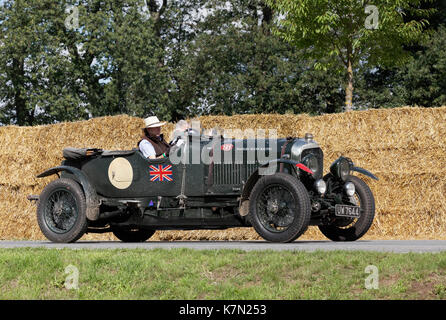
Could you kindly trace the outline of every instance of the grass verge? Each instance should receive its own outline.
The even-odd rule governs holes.
[[[446,299],[446,253],[401,254],[353,251],[310,252],[268,251],[249,252],[234,250],[218,250],[200,251],[188,249],[120,250],[28,249],[0,249],[0,299]],[[376,266],[378,273],[367,273],[366,269],[370,265]],[[375,284],[377,279],[378,289],[366,289],[366,284]],[[66,285],[77,286],[77,289],[67,289]]]

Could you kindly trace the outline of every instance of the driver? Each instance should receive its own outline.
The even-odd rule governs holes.
[[[169,152],[170,146],[164,139],[163,134],[161,134],[161,127],[167,123],[165,122],[160,122],[156,116],[152,116],[144,119],[145,127],[143,128],[143,132],[142,139],[138,143],[138,148],[146,158],[153,159],[167,157]]]

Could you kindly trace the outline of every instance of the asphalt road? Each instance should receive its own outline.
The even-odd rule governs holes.
[[[442,252],[446,251],[446,240],[361,240],[354,242],[309,241],[297,241],[285,244],[260,241],[178,241],[174,242],[162,241],[149,241],[142,243],[126,243],[115,241],[80,241],[70,244],[53,243],[45,241],[0,241],[0,248],[19,248],[30,247],[34,248],[41,247],[57,249],[59,248],[82,249],[150,249],[161,248],[165,249],[182,248],[187,248],[199,250],[234,249],[247,251],[258,250],[287,250],[310,251],[322,250],[326,251],[337,250],[356,250],[403,253],[412,252]]]

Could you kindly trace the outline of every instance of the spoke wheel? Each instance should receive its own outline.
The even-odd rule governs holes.
[[[272,232],[282,232],[288,229],[294,220],[296,207],[295,200],[290,190],[279,184],[267,186],[260,196],[257,206],[259,216],[259,220],[264,228]]]
[[[261,237],[268,241],[277,242],[290,242],[295,240],[307,230],[309,224],[311,212],[308,193],[304,186],[297,178],[285,173],[275,173],[277,174],[264,176],[257,182],[252,191],[250,196],[249,219],[254,228]]]
[[[346,229],[350,228],[354,226],[358,220],[358,218],[340,217],[336,217],[336,219],[333,224],[334,225],[341,229]],[[361,207],[361,204],[360,197],[357,192],[352,196],[347,198],[344,204],[348,205],[352,205]],[[339,192],[343,192],[341,187]]]
[[[39,197],[37,212],[37,220],[42,233],[50,240],[54,242],[74,242],[83,236],[87,229],[86,206],[85,196],[81,187],[75,180],[62,178],[51,182],[44,189]]]
[[[349,205],[359,205],[361,210],[361,214],[359,218],[341,218],[337,217],[335,221],[328,225],[323,225],[319,226],[320,231],[329,239],[335,241],[354,241],[362,237],[369,229],[372,225],[375,213],[375,201],[372,193],[366,182],[355,176],[350,176],[349,179],[355,186],[356,191],[354,196],[347,198],[344,204]]]
[[[60,233],[65,233],[72,229],[75,224],[76,220],[78,216],[78,209],[75,198],[71,192],[65,189],[60,188],[52,192],[48,199],[44,208],[44,213],[45,221],[47,225],[53,232]]]

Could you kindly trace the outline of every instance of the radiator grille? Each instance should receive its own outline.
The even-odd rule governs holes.
[[[233,163],[229,164],[214,164],[212,173],[213,181],[213,185],[231,185],[242,184],[246,182],[249,177],[257,168],[259,164],[238,164]]]

